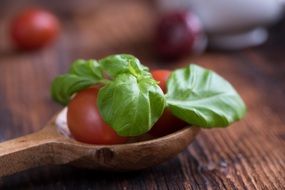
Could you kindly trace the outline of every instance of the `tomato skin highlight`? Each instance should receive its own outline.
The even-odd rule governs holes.
[[[118,136],[114,130],[106,124],[101,116],[97,107],[97,97],[99,89],[97,88],[88,88],[77,93],[73,99],[72,99],[68,105],[67,118],[67,122],[71,133],[76,140],[87,143],[92,144],[118,144],[125,143],[128,138],[124,137]]]
[[[183,128],[188,125],[187,123],[174,116],[169,109],[165,109],[165,110],[160,119],[156,122],[152,128],[148,133],[152,136],[155,137],[159,137],[164,136],[168,134],[172,133],[178,130]],[[154,79],[158,81],[159,81],[159,85],[165,94],[167,90],[167,80],[171,73],[171,71],[167,70],[155,70],[151,72]]]
[[[31,50],[43,47],[55,39],[57,36],[60,28],[58,20],[54,15],[49,12],[45,10],[34,8],[26,9],[13,19],[15,20],[11,21],[10,32],[11,39],[16,46],[20,49],[25,50]]]

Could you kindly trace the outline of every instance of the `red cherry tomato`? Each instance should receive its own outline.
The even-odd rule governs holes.
[[[105,123],[100,115],[96,104],[98,91],[98,88],[88,88],[76,94],[76,96],[72,99],[68,105],[67,120],[69,129],[76,140],[87,143],[94,144],[117,144],[126,142],[128,138],[124,137],[118,136],[114,130]]]
[[[153,136],[156,137],[160,137],[174,132],[188,125],[187,123],[179,119],[173,115],[169,109],[166,109],[160,119],[159,119],[148,133]],[[166,83],[168,78],[171,73],[170,71],[166,70],[156,70],[151,72],[154,79],[160,82],[159,85],[164,92],[166,92]]]
[[[47,11],[39,9],[30,9],[26,10],[21,13],[12,21],[10,31],[11,38],[15,45],[19,48],[24,50],[28,50],[40,48],[46,45],[55,39],[59,31],[59,23],[57,19],[54,15]]]

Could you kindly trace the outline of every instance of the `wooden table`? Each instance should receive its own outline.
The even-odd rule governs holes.
[[[7,33],[7,27],[11,17],[23,4],[12,5],[7,1],[3,1],[0,13],[0,142],[39,130],[52,115],[62,108],[51,101],[49,89],[51,80],[57,75],[66,71],[72,60],[79,58],[99,58],[109,54],[125,52],[132,53],[142,59],[143,63],[153,68],[174,68],[193,62],[214,70],[233,83],[244,99],[248,107],[248,112],[246,118],[225,129],[203,130],[193,143],[185,150],[175,158],[161,165],[141,171],[125,173],[112,173],[73,168],[69,166],[50,166],[33,169],[0,179],[0,189],[38,188],[59,189],[170,189],[276,189],[280,190],[285,188],[285,60],[285,26],[284,22],[273,28],[269,41],[260,47],[234,52],[224,52],[210,51],[200,56],[194,57],[172,64],[166,64],[155,59],[151,51],[151,33],[157,14],[154,4],[150,1],[100,1],[84,7],[76,6],[62,8],[54,2],[50,8],[58,14],[62,23],[62,32],[56,43],[42,50],[33,52],[18,52],[12,49]],[[48,6],[43,0],[38,2]]]

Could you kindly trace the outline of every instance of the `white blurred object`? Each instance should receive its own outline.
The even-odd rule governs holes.
[[[265,27],[277,21],[281,16],[285,6],[284,0],[174,0],[159,0],[159,5],[162,10],[190,9],[197,14],[204,26],[204,29],[209,36],[209,44],[213,47],[224,49],[238,49],[261,44],[267,39],[267,32]]]
[[[268,36],[268,32],[263,28],[257,28],[252,30],[245,32],[234,34],[220,34],[212,35],[211,38],[211,42],[210,47],[219,48],[217,49],[234,50],[241,49],[243,48],[261,44],[266,41],[266,40]]]

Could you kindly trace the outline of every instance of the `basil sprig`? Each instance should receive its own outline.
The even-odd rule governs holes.
[[[192,64],[183,69],[179,69],[173,72],[168,80],[167,87],[168,90],[166,96],[168,105],[171,111],[174,115],[190,124],[206,128],[215,127],[224,127],[242,118],[246,111],[246,106],[239,95],[230,83],[214,72],[203,68],[199,66]]]
[[[79,60],[73,63],[69,72],[54,79],[51,89],[53,99],[63,105],[66,105],[70,100],[73,94],[83,89],[98,84],[104,85],[99,91],[97,102],[100,112],[105,122],[109,124],[119,135],[126,136],[135,136],[145,133],[150,129],[163,113],[166,103],[165,97],[157,82],[152,77],[147,67],[143,66],[138,59],[131,55],[123,54],[117,55],[109,56],[98,61],[94,60],[87,61]]]
[[[142,78],[138,80],[136,77],[130,74],[126,73],[120,75],[112,82],[101,88],[98,98],[98,104],[100,112],[106,122],[110,124],[116,131],[119,135],[124,136],[134,136],[146,133],[154,124],[159,118],[163,112],[165,105],[165,98],[163,92],[153,79],[149,78]]]
[[[246,111],[246,106],[236,91],[230,83],[214,72],[203,68],[193,64],[173,72],[167,82],[167,93],[165,96],[161,89],[150,73],[148,68],[141,64],[137,58],[131,55],[125,54],[107,56],[99,61],[93,60],[78,60],[73,63],[68,73],[55,78],[52,84],[51,91],[53,99],[63,105],[67,105],[75,93],[81,90],[97,84],[101,85],[98,95],[97,104],[101,115],[106,123],[108,123],[120,136],[134,136],[146,133],[160,117],[167,106],[174,115],[192,125],[208,128],[215,127],[224,127],[242,118]]]

